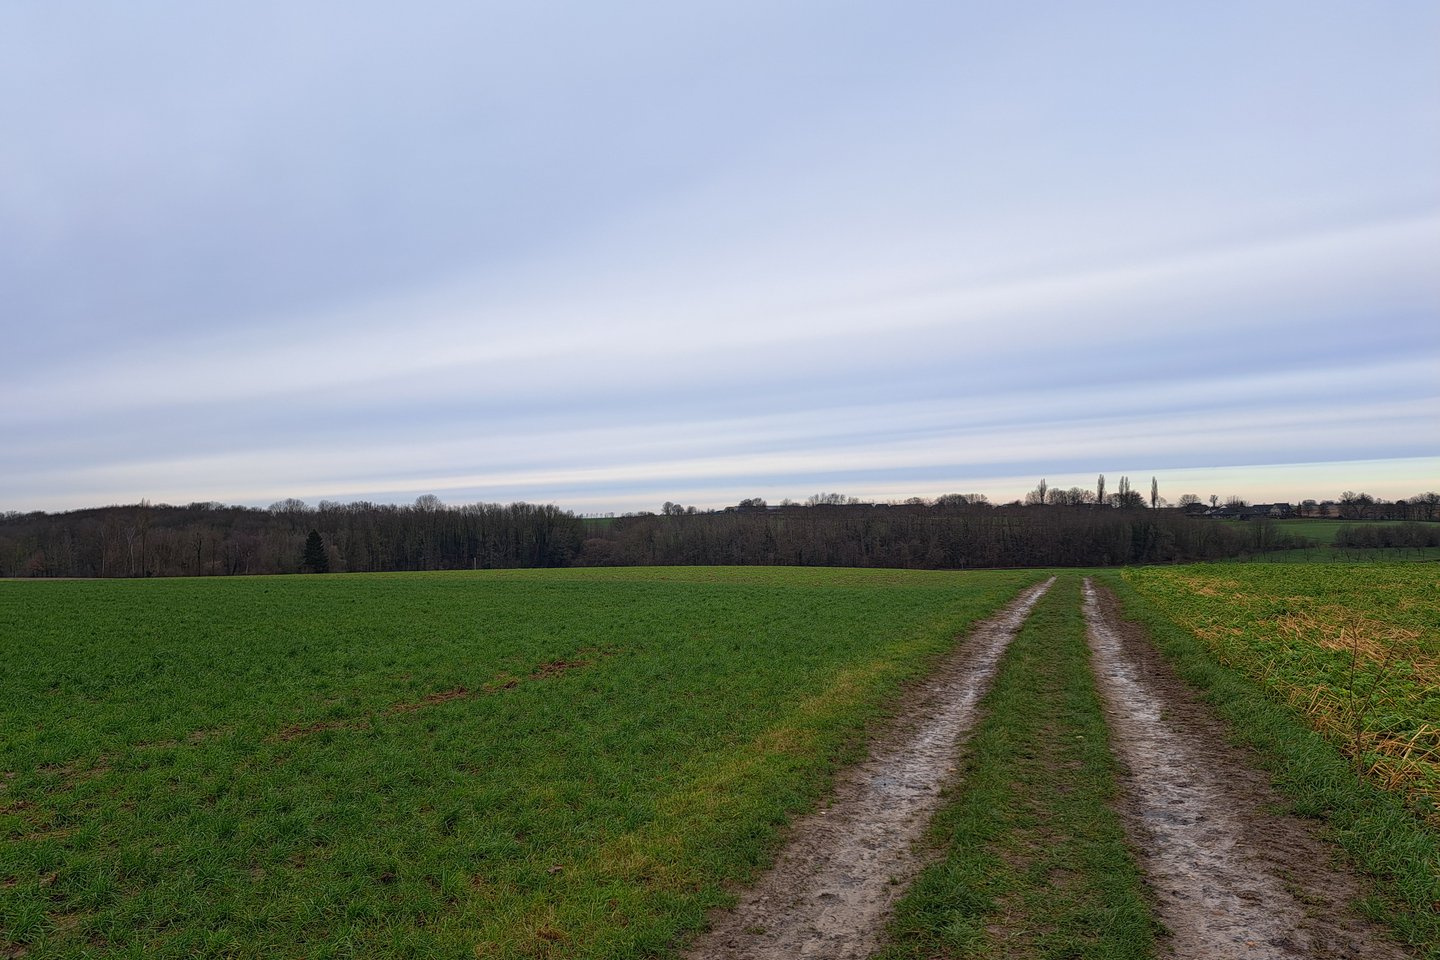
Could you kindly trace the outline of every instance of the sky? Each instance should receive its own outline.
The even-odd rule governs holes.
[[[1440,56],[1440,4],[1424,2],[994,3],[881,2],[347,3],[55,3],[0,6],[0,402],[0,510],[55,510],[129,502],[322,500],[551,502],[588,514],[839,492],[872,500],[978,491],[1004,502],[1037,485],[1093,487],[1097,473],[1162,493],[1295,501],[1357,490],[1392,499],[1440,488]]]

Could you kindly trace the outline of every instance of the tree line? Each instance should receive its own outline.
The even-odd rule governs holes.
[[[1355,526],[1343,525],[1336,532],[1333,543],[1336,547],[1365,549],[1382,548],[1417,548],[1440,547],[1440,526],[1417,522]]]
[[[284,500],[263,509],[203,502],[179,506],[141,504],[52,513],[0,513],[0,577],[147,577],[649,564],[662,565],[759,564],[932,568],[1099,565],[1215,559],[1296,545],[1273,523],[1222,524],[1186,517],[1182,511],[1087,503],[1065,509],[1052,506],[993,505],[981,494],[958,494],[894,504],[870,504],[837,494],[818,494],[805,503],[770,506],[757,497],[723,510],[701,511],[667,502],[659,515],[646,512],[604,520],[586,519],[555,506],[523,503],[447,505],[431,495],[405,505]]]
[[[449,506],[430,494],[406,505],[283,500],[262,508],[199,502],[183,506],[137,504],[72,511],[0,514],[0,577],[143,577],[616,565],[800,565],[958,569],[966,567],[1111,565],[1219,559],[1304,545],[1271,520],[1253,520],[1236,526],[1191,517],[1200,497],[1186,493],[1171,510],[1153,478],[1146,498],[1124,476],[1110,493],[1102,473],[1093,490],[1053,488],[1043,480],[1022,499],[999,506],[982,494],[949,494],[930,500],[916,497],[899,503],[867,503],[839,493],[818,493],[801,502],[749,498],[718,511],[665,502],[658,515],[647,511],[615,518],[587,519],[553,505],[479,503]],[[1440,520],[1440,493],[1391,502],[1346,490],[1330,515],[1345,519]],[[1346,547],[1440,546],[1440,530],[1413,524],[1402,527],[1344,527],[1335,543]]]
[[[62,577],[129,577],[279,574],[305,571],[405,571],[483,568],[568,566],[578,560],[585,524],[574,514],[554,506],[523,503],[447,506],[431,495],[408,505],[322,502],[317,508],[298,500],[281,501],[265,509],[209,503],[180,506],[140,504],[54,513],[0,514],[0,576]]]
[[[582,547],[583,562],[601,565],[704,565],[753,564],[950,569],[1025,566],[1096,566],[1219,559],[1249,552],[1299,545],[1270,520],[1241,525],[1221,524],[1188,517],[1181,512],[1140,509],[1038,509],[1017,505],[991,506],[982,499],[943,499],[939,502],[887,505],[858,503],[736,507],[727,511],[624,516],[592,527]]]
[[[1392,501],[1371,496],[1363,492],[1344,491],[1337,502],[1330,504],[1334,509],[1334,515],[1346,520],[1374,520],[1433,521],[1440,520],[1440,494],[1432,491]],[[1312,508],[1316,506],[1315,501],[1304,501],[1303,507]]]

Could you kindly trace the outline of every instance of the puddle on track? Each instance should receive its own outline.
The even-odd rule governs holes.
[[[1053,578],[1029,588],[991,619],[982,622],[929,679],[915,689],[896,724],[874,744],[869,758],[839,775],[831,804],[799,820],[772,870],[744,894],[734,909],[715,915],[713,928],[684,955],[691,960],[779,960],[783,958],[822,958],[832,960],[868,957],[880,944],[883,925],[893,905],[923,864],[912,848],[940,803],[940,791],[953,772],[961,745],[973,725],[978,703],[988,689],[1000,658],[1037,601],[1053,583]]]
[[[1141,664],[1111,607],[1101,604],[1091,580],[1086,579],[1084,606],[1093,665],[1111,729],[1113,750],[1127,771],[1123,781],[1128,828],[1155,899],[1160,920],[1170,931],[1169,946],[1179,958],[1274,960],[1327,957],[1404,958],[1406,954],[1363,921],[1346,915],[1357,884],[1328,867],[1331,854],[1296,819],[1265,812],[1281,804],[1264,778],[1244,761],[1243,752],[1227,743],[1215,723],[1196,719],[1197,706],[1174,694],[1178,679],[1161,677],[1153,664]],[[1307,909],[1290,890],[1299,887],[1324,913]]]

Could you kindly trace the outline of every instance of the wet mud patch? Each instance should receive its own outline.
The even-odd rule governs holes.
[[[1317,824],[1283,812],[1289,806],[1247,750],[1230,742],[1227,728],[1169,666],[1140,627],[1123,620],[1113,596],[1085,580],[1085,608],[1093,665],[1111,729],[1114,751],[1123,768],[1121,811],[1161,919],[1171,935],[1162,944],[1171,957],[1266,960],[1365,958],[1388,960],[1410,956],[1378,926],[1359,916],[1351,905],[1364,893],[1362,882],[1341,863],[1338,852],[1320,837]]]
[[[1054,579],[1029,588],[997,614],[977,626],[929,678],[911,690],[900,716],[872,745],[868,758],[839,775],[830,804],[800,819],[771,871],[744,894],[733,909],[714,914],[711,930],[684,954],[690,960],[775,960],[797,958],[836,960],[867,957],[880,945],[884,923],[894,905],[923,864],[914,847],[941,801],[941,789],[954,772],[959,749],[974,723],[979,702],[989,688],[999,660],[1034,605]]]

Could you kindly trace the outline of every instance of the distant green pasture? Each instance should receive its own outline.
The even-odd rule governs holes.
[[[1280,531],[1294,536],[1303,537],[1316,543],[1333,544],[1340,528],[1346,526],[1394,526],[1405,522],[1396,520],[1372,520],[1366,521],[1323,519],[1293,519],[1278,521]]]

